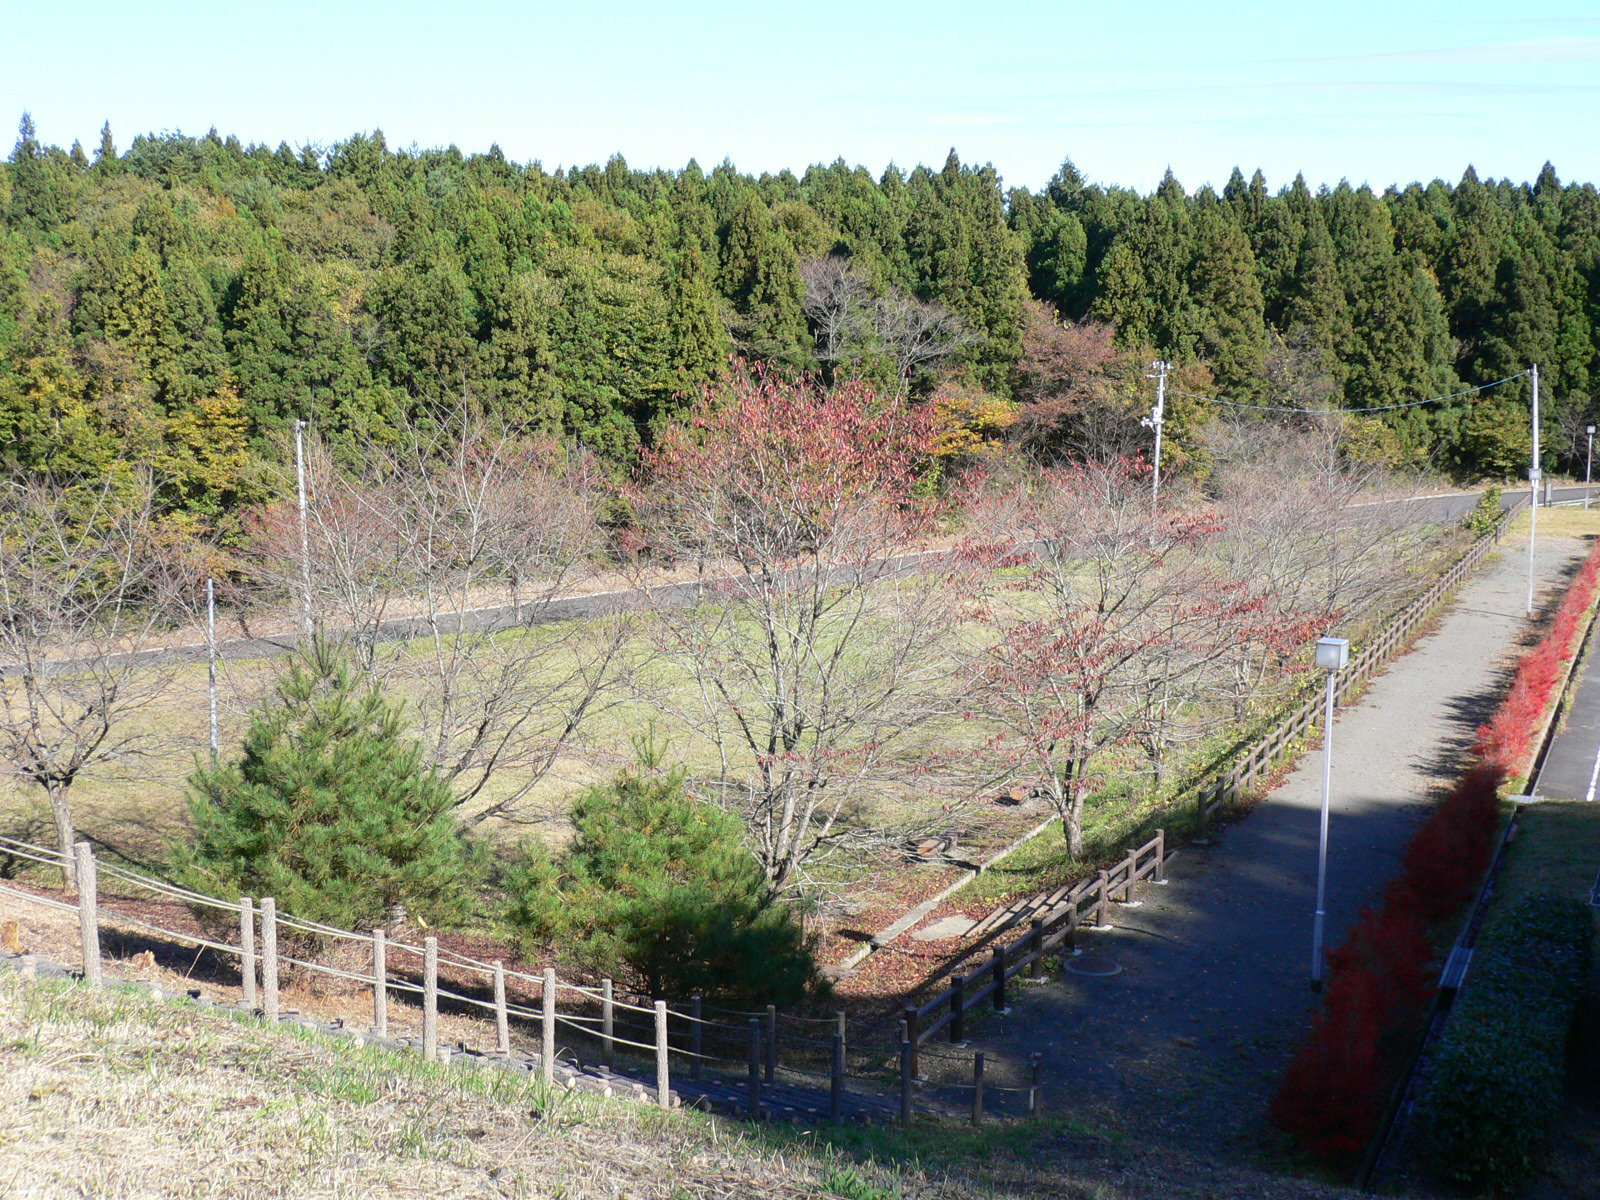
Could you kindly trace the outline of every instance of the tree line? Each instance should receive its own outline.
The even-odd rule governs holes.
[[[263,463],[281,457],[280,439],[295,419],[308,419],[343,458],[445,408],[470,405],[583,447],[620,476],[738,355],[781,370],[863,380],[916,398],[939,394],[955,442],[1000,431],[1048,453],[1133,437],[1152,388],[1137,370],[1157,354],[1176,363],[1187,392],[1250,404],[1371,410],[1493,382],[1539,362],[1546,388],[1548,467],[1580,454],[1600,349],[1600,206],[1593,184],[1562,184],[1548,165],[1533,184],[1464,178],[1377,192],[1343,183],[1314,191],[1300,178],[1272,193],[1260,172],[1190,194],[1169,174],[1151,194],[1089,183],[1069,161],[1041,192],[1005,188],[994,169],[960,162],[873,174],[842,162],[752,177],[725,161],[711,169],[633,171],[623,159],[557,172],[453,148],[393,150],[378,131],[322,148],[250,145],[223,136],[145,135],[119,151],[108,124],[94,153],[45,144],[27,115],[0,177],[0,449],[11,471],[98,475],[133,462],[155,465],[167,481],[164,505],[222,525],[264,497]],[[1390,412],[1353,425],[1363,454],[1470,475],[1509,475],[1526,460],[1526,379],[1480,396]],[[1192,426],[1211,415],[1204,401],[1180,400],[1173,415],[1174,466],[1205,467]]]

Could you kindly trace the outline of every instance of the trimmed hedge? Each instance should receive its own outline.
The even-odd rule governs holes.
[[[1467,988],[1461,993],[1430,1066],[1418,1113],[1429,1162],[1440,1175],[1466,1186],[1500,1192],[1512,1190],[1537,1168],[1562,1103],[1566,1050],[1575,1010],[1591,966],[1593,925],[1589,908],[1579,900],[1534,895],[1523,898],[1486,929],[1475,954]]]

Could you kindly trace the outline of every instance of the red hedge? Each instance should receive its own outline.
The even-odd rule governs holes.
[[[1409,842],[1400,874],[1387,888],[1379,910],[1364,909],[1346,941],[1328,955],[1329,987],[1311,1030],[1285,1074],[1271,1108],[1272,1121],[1292,1135],[1303,1150],[1334,1165],[1350,1165],[1360,1156],[1375,1130],[1432,991],[1427,923],[1442,921],[1459,911],[1469,900],[1492,855],[1499,824],[1498,789],[1510,772],[1526,761],[1600,580],[1599,542],[1576,576],[1545,638],[1521,660],[1508,693],[1489,723],[1480,728],[1475,753],[1479,760],[1455,785]]]

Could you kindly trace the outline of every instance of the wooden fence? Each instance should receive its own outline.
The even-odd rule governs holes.
[[[1335,681],[1334,703],[1337,708],[1403,647],[1453,590],[1457,589],[1498,544],[1507,519],[1528,497],[1509,500],[1493,530],[1476,539],[1463,556],[1425,591],[1391,619],[1368,644],[1352,657]],[[1201,828],[1218,808],[1232,803],[1296,753],[1311,731],[1319,728],[1326,696],[1320,679],[1307,687],[1305,696],[1267,732],[1236,755],[1229,769],[1209,784],[1200,786],[1196,794]]]
[[[910,1119],[914,1107],[952,1112],[948,1094],[959,1091],[963,1113],[1025,1115],[1039,1110],[1038,1061],[1016,1067],[976,1053],[962,1062],[972,1081],[926,1082],[902,1046],[854,1044],[844,1012],[823,1016],[718,1008],[696,995],[683,1002],[630,996],[608,979],[589,985],[558,978],[553,967],[534,973],[449,950],[430,935],[418,945],[392,939],[382,930],[358,934],[280,912],[273,897],[221,900],[97,859],[87,843],[78,843],[73,856],[80,884],[75,903],[0,882],[0,896],[77,915],[81,978],[92,987],[103,985],[102,927],[109,924],[131,928],[136,934],[213,952],[212,972],[226,975],[236,966],[243,1008],[274,1022],[298,1018],[285,1008],[279,986],[285,975],[322,975],[370,991],[370,1037],[417,1050],[427,1061],[500,1061],[535,1072],[543,1083],[645,1094],[665,1108],[684,1102],[757,1118],[868,1120]],[[117,898],[103,894],[108,884],[124,895],[154,896],[184,905],[200,919],[200,934],[173,929],[117,907]],[[452,1014],[478,1018],[488,1052],[447,1045],[440,1033],[441,1004]],[[1105,898],[1130,891],[1133,881],[1159,869],[1159,854],[1105,875],[1099,884]],[[63,857],[54,849],[0,837],[4,854],[59,870]],[[409,1003],[406,1023],[420,1035],[399,1036],[393,1006],[398,996]],[[998,1065],[1018,1084],[1002,1087],[985,1072]],[[519,1053],[513,1046],[514,1033],[538,1047]],[[321,953],[342,943],[341,954]],[[441,965],[452,978],[441,982]]]

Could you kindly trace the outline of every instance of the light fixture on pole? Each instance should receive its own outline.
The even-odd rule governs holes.
[[[310,564],[306,476],[304,454],[304,432],[307,422],[298,418],[294,423],[302,578],[302,619],[304,635],[309,639],[313,633],[311,590],[311,568]]]
[[[1141,418],[1141,425],[1153,429],[1155,437],[1154,445],[1152,487],[1152,513],[1156,510],[1159,494],[1164,416],[1164,397],[1166,380],[1172,363],[1162,360],[1155,360],[1146,376],[1157,381],[1157,399],[1149,417]]]
[[[1531,405],[1531,453],[1529,474],[1530,486],[1530,530],[1528,550],[1528,569],[1526,611],[1531,615],[1534,607],[1534,558],[1539,486],[1542,475],[1540,464],[1539,376],[1537,364],[1531,367],[1532,390]]]
[[[1316,665],[1327,672],[1327,678],[1324,720],[1324,748],[1316,904],[1314,914],[1311,971],[1312,990],[1320,990],[1323,982],[1323,946],[1325,907],[1327,851],[1330,807],[1332,734],[1335,697],[1335,677],[1348,663],[1349,641],[1343,638],[1323,637],[1316,644]]]
[[[1586,426],[1587,444],[1586,455],[1585,490],[1584,509],[1590,508],[1591,494],[1592,452],[1594,436],[1596,428],[1593,424]]]

